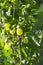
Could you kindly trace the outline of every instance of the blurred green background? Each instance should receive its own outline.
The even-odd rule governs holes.
[[[0,65],[39,65],[43,64],[43,0],[0,0]],[[17,31],[19,27],[19,31],[17,33]]]

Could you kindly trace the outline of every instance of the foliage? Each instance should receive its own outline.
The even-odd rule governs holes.
[[[40,55],[39,50],[42,39],[43,33],[42,35],[43,30],[42,32],[43,28],[42,30],[43,26],[42,28],[43,25],[43,21],[41,24],[41,27],[39,23],[38,29],[37,26],[37,25],[39,22],[38,23],[39,19],[39,14],[43,13],[43,11],[40,5],[40,9],[39,6],[41,3],[40,3],[36,0],[0,0],[0,65],[35,65],[36,61],[38,64],[40,61]],[[41,16],[43,17],[42,14]],[[39,28],[40,26],[41,28]]]

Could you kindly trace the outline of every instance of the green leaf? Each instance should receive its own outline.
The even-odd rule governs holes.
[[[0,40],[0,46],[3,47],[4,47],[4,43],[1,37]]]
[[[13,51],[11,50],[13,49],[8,50],[8,51],[4,49],[3,50],[4,57],[5,55],[6,57],[11,55]]]
[[[24,49],[23,47],[22,49],[21,49],[23,54],[24,54],[25,57],[27,57],[27,54],[25,50]]]

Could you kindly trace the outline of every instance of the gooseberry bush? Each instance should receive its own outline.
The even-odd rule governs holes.
[[[35,30],[36,26],[38,22],[38,15],[39,15],[38,11],[39,5],[38,6],[39,2],[38,4],[37,0],[0,0],[0,65],[34,65],[40,62],[40,58],[39,49],[42,37],[41,38],[42,33],[41,35],[41,30],[37,31],[39,30]]]

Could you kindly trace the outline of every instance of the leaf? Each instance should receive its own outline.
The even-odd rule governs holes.
[[[11,50],[13,49],[8,50],[8,51],[4,49],[3,50],[3,55],[6,56],[6,57],[11,55],[13,51]]]
[[[36,46],[40,46],[40,44],[35,40],[34,36],[32,36],[32,40],[38,45]]]
[[[22,53],[23,53],[26,58],[27,56],[27,54],[25,50],[24,49],[23,47],[22,49]]]
[[[37,18],[33,17],[31,18],[32,22],[37,22],[39,20]]]
[[[0,46],[3,47],[4,47],[4,43],[1,37],[0,40]]]

